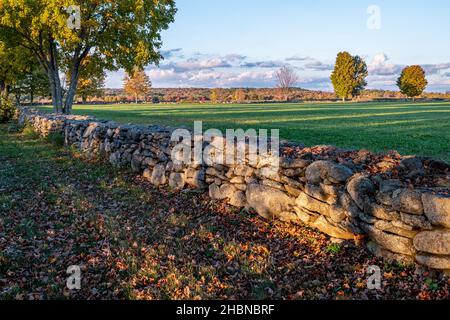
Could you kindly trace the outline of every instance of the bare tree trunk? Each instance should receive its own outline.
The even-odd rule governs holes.
[[[62,109],[63,105],[62,100],[62,90],[60,82],[59,75],[54,73],[56,72],[53,69],[49,68],[48,76],[51,89],[52,99],[53,108],[53,112],[58,113],[62,113]]]
[[[78,83],[79,75],[79,64],[78,62],[74,64],[71,75],[70,84],[69,88],[67,92],[66,99],[64,106],[64,113],[67,114],[71,114],[75,95]]]
[[[86,47],[82,52],[79,46],[75,51],[72,60],[71,77],[70,81],[70,85],[67,92],[66,99],[64,105],[64,114],[71,114],[75,96],[78,85],[79,78],[80,68],[82,62],[86,57],[89,53],[91,47]]]
[[[61,83],[59,76],[59,71],[57,58],[56,53],[57,55],[56,45],[51,37],[49,40],[50,51],[50,55],[48,63],[48,75],[52,93],[53,111],[56,113],[63,113],[63,97]]]
[[[135,103],[138,104],[138,96],[139,95],[135,94]]]

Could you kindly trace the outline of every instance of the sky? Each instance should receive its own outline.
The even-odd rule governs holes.
[[[332,87],[329,78],[337,53],[344,50],[364,58],[369,68],[368,89],[396,89],[395,82],[405,65],[420,64],[425,68],[429,84],[427,91],[450,92],[450,1],[446,0],[339,0],[178,0],[175,21],[162,35],[164,59],[158,67],[152,65],[145,68],[155,87],[272,87],[276,84],[275,73],[282,65],[290,65],[295,69],[300,79],[298,84],[301,88],[331,91]],[[122,88],[123,71],[108,74],[106,87]]]

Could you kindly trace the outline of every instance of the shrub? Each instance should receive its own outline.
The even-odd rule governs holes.
[[[47,138],[47,141],[56,146],[60,147],[64,146],[64,140],[65,140],[63,135],[59,133],[50,133]]]
[[[39,134],[35,131],[31,124],[27,122],[23,127],[22,130],[22,135],[26,138],[31,139],[35,139],[39,138]]]
[[[16,112],[16,108],[14,102],[9,99],[6,97],[0,95],[0,123],[5,123],[10,121],[14,116]]]

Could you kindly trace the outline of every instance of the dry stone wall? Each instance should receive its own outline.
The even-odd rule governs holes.
[[[30,109],[20,109],[19,119],[21,123],[28,122],[42,137],[54,133],[63,135],[66,145],[74,146],[90,155],[103,157],[116,167],[128,167],[142,175],[156,186],[169,186],[174,189],[193,188],[205,189],[213,199],[225,201],[233,206],[252,209],[265,218],[305,224],[334,238],[343,239],[364,239],[368,249],[374,254],[388,259],[409,263],[415,262],[433,269],[450,270],[450,164],[427,158],[403,157],[394,152],[383,155],[375,155],[365,151],[344,150],[325,146],[310,148],[289,144],[281,146],[280,169],[274,173],[263,160],[254,165],[235,165],[229,166],[212,162],[206,164],[188,165],[175,164],[171,158],[171,152],[176,143],[171,141],[173,129],[157,126],[120,125],[110,121],[99,121],[89,117],[42,114]],[[205,144],[211,153],[220,152],[215,144]]]

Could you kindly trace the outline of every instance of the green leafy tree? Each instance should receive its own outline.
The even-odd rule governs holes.
[[[97,57],[105,70],[116,70],[120,68],[131,71],[134,66],[142,66],[152,63],[158,63],[162,57],[159,51],[162,44],[160,33],[173,22],[176,11],[174,0],[141,0],[137,1],[123,0],[12,0],[2,0],[0,4],[0,39],[12,46],[19,45],[33,53],[47,74],[51,88],[54,112],[70,113],[77,87],[83,62],[89,55]],[[71,79],[68,80],[69,86],[64,96],[60,74],[64,70],[70,70]],[[62,65],[65,60],[66,66]]]
[[[0,93],[0,123],[4,123],[9,121],[14,117],[16,110],[15,106],[13,101],[4,95]]]
[[[47,77],[38,64],[31,64],[26,72],[25,71],[13,86],[12,85],[11,91],[16,97],[17,103],[20,103],[21,98],[23,95],[27,95],[31,104],[33,104],[35,96],[43,97],[47,97],[51,95],[48,79]]]
[[[0,41],[0,93],[4,95],[4,96],[8,96],[13,85],[19,80],[20,76],[24,73],[28,66],[30,58],[24,51],[17,47],[8,47],[5,43]]]
[[[135,98],[135,102],[138,103],[139,97],[144,97],[151,92],[151,82],[149,78],[146,73],[141,68],[135,67],[131,75],[127,73],[124,80],[124,90],[127,94],[131,95]]]
[[[331,79],[334,89],[336,95],[344,101],[348,98],[352,98],[360,94],[367,84],[366,80],[365,80],[368,75],[367,66],[363,59],[358,56],[353,56],[347,52],[340,52],[337,57],[334,70],[331,75]]]
[[[401,75],[397,80],[397,84],[402,94],[404,94],[413,99],[413,102],[417,96],[421,95],[429,83],[426,79],[426,74],[424,70],[421,66],[417,65],[412,65],[414,66],[409,66],[404,68]]]

